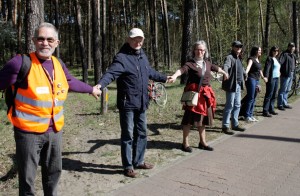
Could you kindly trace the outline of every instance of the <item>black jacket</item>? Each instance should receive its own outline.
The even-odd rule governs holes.
[[[288,51],[289,50],[285,50],[280,56],[279,61],[281,65],[280,71],[281,75],[281,76],[286,77],[291,77],[291,71],[292,73],[295,69],[296,61],[296,56]]]
[[[274,61],[272,57],[268,56],[266,60],[265,65],[263,71],[263,72],[264,77],[267,77],[269,82],[270,81],[271,81],[273,77]]]
[[[117,107],[120,109],[132,109],[147,110],[149,102],[148,91],[148,85],[149,79],[160,82],[166,82],[167,78],[166,76],[158,72],[151,67],[147,57],[142,49],[137,51],[131,48],[127,42],[121,48],[114,58],[112,63],[106,72],[98,82],[101,85],[101,89],[105,87],[113,81],[117,79]]]

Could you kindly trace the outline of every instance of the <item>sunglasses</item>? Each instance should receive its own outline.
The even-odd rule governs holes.
[[[42,42],[47,41],[49,43],[53,43],[57,40],[52,37],[44,38],[46,37],[36,37],[36,39],[38,42]]]

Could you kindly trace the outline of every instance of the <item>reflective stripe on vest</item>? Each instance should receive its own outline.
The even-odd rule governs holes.
[[[50,118],[51,117],[47,118],[43,118],[35,115],[25,113],[18,110],[16,110],[16,117],[18,117],[18,118],[30,121],[41,123],[45,124],[49,122]]]
[[[17,100],[26,104],[34,106],[41,107],[51,108],[53,104],[52,101],[43,101],[35,100],[25,97],[18,93],[16,95],[16,100]]]

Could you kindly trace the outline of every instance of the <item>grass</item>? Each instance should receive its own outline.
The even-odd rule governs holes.
[[[116,106],[116,87],[114,82],[108,87],[109,99],[108,105],[109,111],[104,115],[100,115],[100,101],[95,101],[93,97],[78,93],[70,93],[66,102],[65,107],[64,148],[64,158],[73,159],[77,153],[92,153],[98,150],[100,151],[101,160],[104,164],[117,165],[121,165],[120,160],[119,138],[120,134],[119,119],[119,115]],[[153,162],[157,165],[165,165],[187,154],[178,149],[182,141],[182,133],[180,124],[183,115],[183,111],[179,102],[184,86],[179,84],[179,80],[174,84],[166,84],[168,96],[168,100],[165,107],[159,107],[152,101],[147,112],[149,142],[146,157],[147,161]],[[15,143],[14,143],[12,127],[6,117],[6,112],[4,99],[0,99],[0,132],[1,136],[0,145],[0,176],[2,179],[0,183],[0,189],[4,192],[8,193],[17,188],[16,170],[14,160]],[[222,135],[221,130],[222,111],[225,103],[225,93],[221,89],[221,84],[217,82],[211,82],[216,95],[218,104],[216,113],[214,126],[207,128],[207,139],[209,142],[214,140]],[[261,114],[265,87],[261,81],[263,91],[258,96],[255,109],[255,114],[260,117]],[[198,146],[199,137],[196,130],[192,129],[190,135],[190,144],[194,147]],[[294,96],[289,100],[292,102],[298,97]],[[7,180],[3,180],[3,176],[7,176]]]

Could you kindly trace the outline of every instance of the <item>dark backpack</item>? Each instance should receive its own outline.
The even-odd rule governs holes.
[[[13,108],[13,114],[15,117],[15,107],[14,100],[16,96],[18,88],[19,88],[21,83],[23,83],[27,76],[31,67],[31,60],[29,56],[25,54],[23,54],[22,57],[22,64],[19,72],[17,78],[16,82],[14,84],[14,90],[12,90],[12,86],[10,86],[6,89],[5,90],[4,95],[5,93],[5,102],[7,106],[7,114],[12,106]]]
[[[23,54],[22,57],[22,64],[19,72],[17,78],[16,82],[14,84],[14,90],[12,90],[12,86],[10,86],[4,91],[5,97],[5,102],[7,106],[7,114],[12,106],[13,108],[13,116],[15,116],[15,106],[14,102],[17,92],[18,88],[20,88],[20,85],[24,82],[27,77],[28,74],[31,67],[31,60],[29,55],[27,54]],[[64,65],[61,59],[59,57],[58,59],[62,67],[64,67]]]

